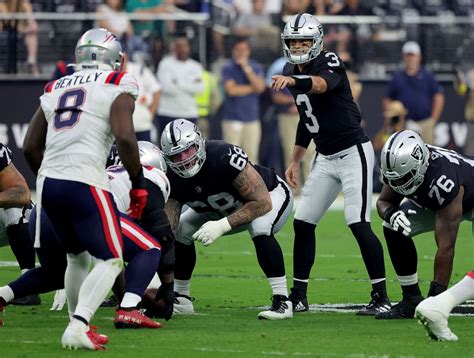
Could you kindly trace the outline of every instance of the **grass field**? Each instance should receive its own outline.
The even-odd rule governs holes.
[[[198,245],[198,262],[192,283],[192,295],[196,297],[194,304],[197,316],[176,316],[164,324],[164,328],[152,331],[138,330],[116,330],[112,323],[114,312],[113,308],[100,308],[93,321],[111,341],[106,352],[65,351],[60,347],[60,338],[66,324],[67,312],[49,312],[53,294],[42,295],[43,305],[32,308],[7,306],[4,326],[0,328],[0,357],[73,357],[94,355],[120,357],[328,357],[474,357],[474,317],[450,317],[450,325],[461,341],[453,343],[434,342],[427,338],[423,329],[415,320],[381,321],[368,317],[359,317],[352,313],[341,313],[312,311],[295,315],[291,321],[258,321],[257,315],[262,306],[270,304],[270,288],[257,263],[253,245],[245,234],[222,238],[208,248]],[[345,224],[342,211],[329,211],[317,229],[317,259],[312,271],[308,298],[311,304],[340,303],[368,303],[370,284],[356,243]],[[459,234],[452,283],[462,278],[466,272],[473,268],[474,246],[470,223],[463,223]],[[433,236],[426,234],[416,239],[419,257],[419,273],[422,291],[426,295],[432,275],[432,265],[435,248]],[[292,228],[291,220],[277,236],[285,255],[288,283],[291,287],[292,263]],[[401,298],[401,292],[385,249],[389,295],[394,302]],[[0,278],[2,285],[18,275],[18,267],[7,267],[0,268]],[[10,248],[0,248],[0,261],[14,261]],[[375,233],[381,238],[381,224],[374,212],[373,216]]]

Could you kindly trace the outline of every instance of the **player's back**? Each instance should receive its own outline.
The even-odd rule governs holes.
[[[127,93],[136,98],[138,91],[138,87],[134,78],[130,74],[114,71],[89,70],[77,72],[46,84],[44,94],[40,97],[41,103],[48,125],[44,157],[39,174],[53,178],[79,181],[106,189],[108,188],[108,180],[104,169],[106,160],[114,139],[111,128],[110,117],[111,106],[120,93]]]

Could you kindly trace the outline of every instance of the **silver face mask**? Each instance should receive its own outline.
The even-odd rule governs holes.
[[[200,132],[196,125],[191,122],[184,119],[177,119],[165,126],[161,139],[161,148],[167,164],[175,173],[184,178],[188,178],[197,174],[202,167],[206,159],[205,141],[202,137]],[[194,146],[196,151],[189,157],[183,160],[175,160],[174,156],[187,150]]]
[[[390,136],[381,151],[381,171],[385,182],[395,191],[400,194],[405,195],[413,194],[416,190],[423,182],[426,171],[428,167],[429,155],[429,150],[421,138],[416,132],[409,130],[405,130],[395,133]]]
[[[105,29],[98,28],[100,29],[91,29],[82,35],[77,44],[75,50],[76,70],[111,70],[118,71],[121,67],[123,59],[123,53],[120,43],[115,35]]]
[[[295,64],[301,64],[310,61],[318,56],[322,50],[323,46],[323,29],[321,23],[313,16],[307,13],[304,13],[295,15],[287,22],[281,35],[284,56],[285,56],[288,62]],[[312,40],[312,45],[306,53],[292,53],[290,49],[290,40]]]

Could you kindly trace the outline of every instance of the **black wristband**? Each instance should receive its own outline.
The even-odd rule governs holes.
[[[141,188],[145,188],[146,186],[146,180],[143,173],[143,168],[144,167],[140,166],[140,170],[136,177],[132,177],[134,178],[130,177],[130,179],[132,184],[132,188],[134,189]]]
[[[394,213],[399,209],[396,207],[388,207],[383,213],[383,220],[388,223],[390,223],[390,219],[393,214]]]
[[[304,76],[291,76],[295,81],[295,85],[292,87],[304,93],[310,92],[312,88],[313,84],[312,80],[310,76],[302,75]]]

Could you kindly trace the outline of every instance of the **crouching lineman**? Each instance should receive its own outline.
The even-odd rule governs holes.
[[[282,228],[291,212],[293,204],[293,197],[286,183],[277,176],[272,170],[250,163],[246,154],[240,147],[221,141],[203,139],[199,130],[193,123],[183,119],[177,119],[167,125],[161,137],[161,147],[168,166],[167,174],[171,185],[170,198],[165,206],[172,228],[176,234],[175,288],[176,294],[175,313],[195,313],[190,297],[190,281],[196,262],[195,239],[207,247],[223,235],[248,230],[255,245],[258,261],[269,281],[273,292],[272,308],[259,313],[259,319],[283,319],[292,317],[292,304],[288,297],[283,254],[274,234]],[[191,207],[181,214],[183,204]]]
[[[160,328],[161,324],[153,321],[146,317],[138,308],[143,293],[160,265],[160,243],[123,213],[120,222],[123,239],[123,258],[128,263],[125,273],[125,293],[115,316],[114,325],[118,328]],[[0,310],[15,297],[21,297],[35,293],[45,293],[64,287],[64,276],[73,274],[66,260],[66,252],[57,240],[57,236],[46,214],[42,212],[41,217],[41,231],[37,251],[41,266],[29,271],[18,279],[0,288]],[[140,160],[145,168],[144,175],[147,181],[150,195],[150,204],[145,207],[143,218],[149,227],[154,228],[155,235],[167,236],[170,232],[170,228],[164,212],[164,206],[169,194],[169,183],[163,171],[165,164],[158,147],[148,142],[139,142]],[[111,187],[117,207],[122,213],[127,210],[130,199],[128,195],[130,187],[130,182],[124,168],[120,164],[109,168],[107,172],[111,181]],[[67,293],[69,314],[71,318],[77,304],[77,293]],[[35,237],[35,224],[36,208],[34,208],[30,222],[31,237]],[[96,333],[89,331],[94,336],[96,341],[98,336],[101,345],[108,343]],[[84,254],[83,260],[89,264],[90,256]],[[80,281],[84,279],[76,274],[75,279]],[[156,210],[150,210],[153,205]],[[80,287],[80,282],[74,288]]]
[[[376,315],[377,319],[413,318],[416,306],[423,300],[418,284],[417,267],[417,253],[412,237],[425,232],[434,231],[435,240],[438,247],[434,262],[434,277],[427,296],[435,296],[446,290],[452,273],[455,243],[461,220],[472,220],[472,210],[474,206],[474,160],[463,156],[453,151],[425,144],[416,132],[405,130],[391,135],[383,147],[381,154],[381,170],[385,184],[377,203],[377,211],[384,220],[384,234],[391,259],[403,292],[403,300],[386,312],[382,312]],[[438,337],[443,339],[452,340],[452,335],[447,328]]]

